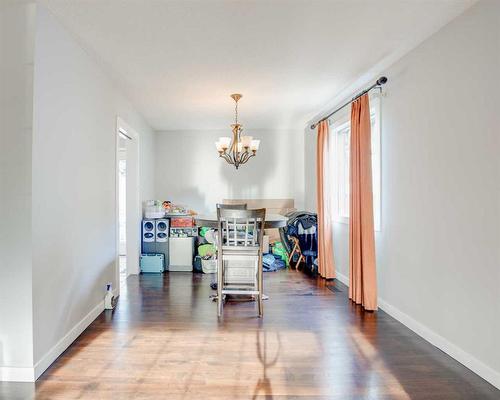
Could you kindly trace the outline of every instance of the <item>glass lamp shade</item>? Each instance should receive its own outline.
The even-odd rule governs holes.
[[[215,142],[215,145],[218,152],[224,151],[223,147],[220,141],[216,141],[218,142]]]
[[[252,151],[257,151],[259,149],[260,141],[261,140],[251,140],[251,142],[250,147]]]
[[[242,146],[245,148],[246,146],[247,148],[251,146],[251,144],[253,137],[251,136],[242,136],[241,139]]]
[[[229,148],[230,142],[231,142],[231,138],[229,137],[220,137],[218,143],[220,143],[222,149],[224,150],[228,148]]]
[[[238,142],[237,146],[237,150],[238,152],[242,152],[243,147],[243,143],[242,142]]]

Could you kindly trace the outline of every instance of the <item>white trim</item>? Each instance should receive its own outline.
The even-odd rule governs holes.
[[[34,373],[34,367],[0,367],[0,382],[35,382]]]
[[[127,204],[127,226],[130,228],[126,230],[127,252],[127,276],[139,273],[139,258],[141,251],[141,244],[140,231],[138,228],[134,230],[130,227],[139,227],[142,215],[142,209],[140,187],[140,150],[140,136],[138,132],[129,125],[118,115],[116,119],[115,158],[115,214],[116,218],[115,225],[116,246],[115,265],[116,289],[119,296],[120,284],[120,274],[119,261],[120,253],[119,226],[119,182],[120,136],[125,135],[131,143],[134,143],[134,148],[137,163],[135,172],[136,190],[135,196],[138,204],[132,204],[133,200],[128,199]],[[127,164],[134,157],[130,152],[127,152]],[[130,210],[129,207],[135,207],[133,219],[129,214]],[[128,166],[126,174],[130,174]],[[127,179],[131,178],[128,175]],[[136,253],[136,258],[133,253]]]
[[[345,275],[342,274],[337,271],[336,272],[336,279],[340,280],[339,281],[347,286],[349,286],[349,278]]]
[[[80,321],[43,356],[34,366],[34,376],[35,380],[67,349],[81,334],[104,310],[104,300],[102,300]],[[116,289],[114,291],[116,294]]]
[[[104,300],[102,300],[62,338],[32,367],[0,367],[0,381],[25,382],[35,382],[46,369],[61,355],[104,310]],[[117,296],[117,290],[114,290],[114,295]]]
[[[500,389],[500,373],[485,364],[481,361],[422,324],[381,298],[378,298],[379,307],[387,313],[427,341],[435,346],[496,387]]]
[[[438,348],[451,357],[490,383],[500,390],[500,373],[449,341],[429,328],[419,322],[389,303],[382,298],[378,297],[379,308],[391,316],[431,344]],[[348,277],[336,271],[338,280],[349,287],[349,281]]]
[[[126,154],[126,149],[120,149],[121,123],[123,123],[120,117],[117,116],[116,126],[115,141],[115,236],[116,244],[115,267],[115,272],[116,288],[120,291],[120,223],[119,200],[119,164],[123,154],[127,155]]]

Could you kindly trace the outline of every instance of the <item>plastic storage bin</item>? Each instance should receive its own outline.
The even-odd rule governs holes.
[[[160,201],[154,200],[149,200],[145,202],[144,211],[144,217],[147,219],[165,218],[165,210],[162,205]]]
[[[140,259],[140,268],[142,273],[163,273],[165,264],[165,258],[164,254],[141,254]]]

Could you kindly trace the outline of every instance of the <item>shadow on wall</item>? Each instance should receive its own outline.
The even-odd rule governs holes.
[[[203,212],[206,207],[206,197],[199,188],[194,187],[190,187],[181,190],[174,201],[176,204],[180,204],[184,206],[194,210],[198,212]],[[215,203],[209,210],[215,209]]]
[[[271,179],[271,175],[276,174],[277,163],[276,150],[280,144],[279,135],[267,135],[264,137],[259,137],[261,144],[256,156],[249,159],[247,163],[240,166],[238,170],[232,165],[227,164],[224,160],[220,160],[219,172],[223,180],[227,186],[226,194],[227,198],[260,198],[275,197],[279,194],[273,195],[272,187],[267,190],[266,186]]]

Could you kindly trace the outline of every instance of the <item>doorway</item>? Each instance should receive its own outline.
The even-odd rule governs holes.
[[[126,202],[126,172],[127,156],[126,152],[127,148],[127,141],[131,139],[120,131],[119,138],[118,161],[118,206],[119,214],[118,218],[119,222],[119,263],[120,285],[122,288],[128,275],[127,273],[126,260]]]
[[[118,293],[126,288],[125,281],[130,274],[139,274],[140,236],[140,227],[141,209],[139,191],[139,135],[120,118],[117,118],[116,143],[116,214],[117,218],[116,235],[117,241],[116,264],[116,283]]]

